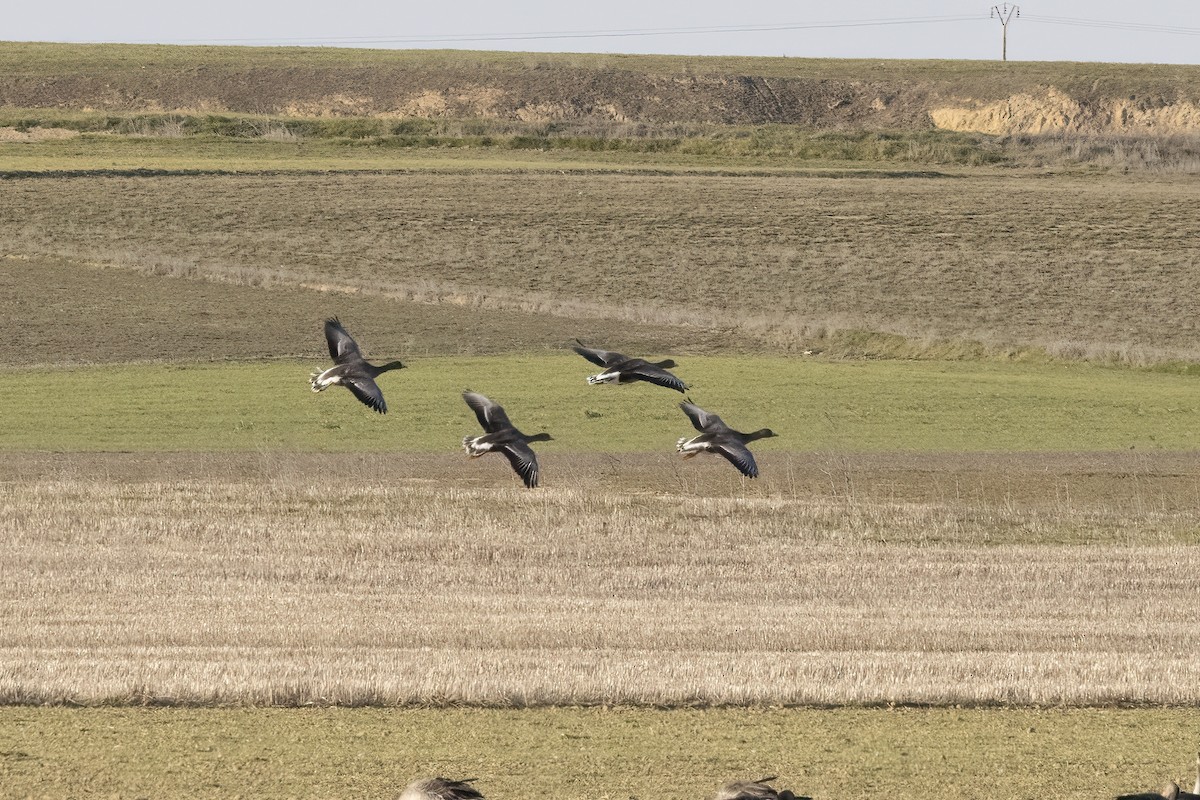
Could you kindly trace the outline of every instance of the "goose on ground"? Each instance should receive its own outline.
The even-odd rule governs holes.
[[[1160,792],[1148,792],[1119,795],[1116,800],[1195,800],[1200,797],[1200,792],[1193,793],[1181,790],[1178,784],[1172,781],[1167,784]]]
[[[466,436],[462,439],[463,447],[471,458],[478,458],[490,452],[501,452],[507,459],[528,488],[537,488],[539,475],[536,456],[529,446],[530,442],[553,441],[549,433],[541,433],[527,436],[514,427],[501,406],[483,395],[467,389],[463,393],[463,397],[468,406],[474,411],[480,424],[486,432],[482,435]]]
[[[716,793],[715,800],[812,800],[809,798],[797,795],[786,789],[776,790],[769,783],[777,779],[773,776],[753,781],[736,781],[725,784]]]
[[[470,783],[475,779],[453,780],[442,777],[425,779],[418,779],[409,784],[396,800],[483,800],[483,794]]]
[[[400,361],[393,361],[380,366],[371,365],[363,357],[357,344],[336,318],[331,318],[325,322],[324,330],[330,354],[334,361],[334,365],[320,373],[313,373],[310,377],[312,392],[321,392],[333,385],[343,385],[361,402],[381,414],[386,413],[387,409],[383,394],[375,380],[382,373],[404,367]]]
[[[572,350],[603,369],[601,373],[587,377],[587,382],[592,385],[604,383],[630,383],[636,381],[644,381],[684,393],[688,387],[684,382],[666,370],[677,365],[671,360],[651,362],[638,358],[631,358],[620,353],[586,347],[577,339],[577,344]]]
[[[1164,786],[1162,792],[1142,792],[1138,794],[1123,794],[1117,796],[1117,800],[1200,800],[1200,753],[1196,753],[1196,780],[1195,785],[1190,792],[1185,792],[1176,781],[1172,781]]]
[[[677,451],[688,459],[702,452],[710,452],[726,458],[745,476],[755,479],[758,475],[758,468],[754,458],[746,445],[759,439],[778,436],[772,430],[765,428],[749,433],[743,433],[730,428],[716,415],[702,409],[689,401],[678,404],[701,434],[693,437],[681,437],[677,443]]]
[[[1200,800],[1200,752],[1196,759],[1196,777],[1193,792],[1184,791],[1176,782],[1171,781],[1158,793],[1148,792],[1123,795],[1118,796],[1117,800]]]

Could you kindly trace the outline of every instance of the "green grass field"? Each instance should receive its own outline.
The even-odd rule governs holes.
[[[1200,725],[1196,710],[1010,710],[900,709],[894,710],[726,709],[666,711],[619,709],[470,710],[330,709],[52,709],[0,708],[0,774],[8,797],[103,796],[309,798],[394,798],[410,779],[437,774],[474,778],[486,797],[497,800],[631,798],[687,800],[709,797],[724,781],[779,776],[774,785],[819,798],[920,800],[973,793],[999,799],[1049,796],[1082,800],[1159,787],[1171,778],[1189,786],[1195,745],[1187,736],[1163,737],[1165,730],[1185,734]]]
[[[693,429],[677,407],[681,394],[647,384],[591,387],[584,382],[594,366],[572,353],[522,356],[411,359],[407,368],[380,378],[391,411],[385,417],[374,414],[337,386],[317,396],[308,390],[307,375],[324,365],[325,355],[300,363],[129,365],[31,371],[0,387],[0,449],[75,451],[111,450],[220,451],[291,450],[326,452],[376,451],[437,452],[457,449],[460,438],[478,426],[459,394],[465,387],[482,392],[505,405],[515,423],[529,433],[549,430],[556,439],[537,448],[544,453],[672,452],[675,440]],[[691,384],[690,397],[740,430],[772,427],[781,437],[754,445],[758,451],[1010,451],[1187,450],[1197,446],[1197,378],[1191,375],[1080,364],[978,362],[829,362],[802,358],[681,356],[676,372]]]
[[[683,152],[675,155],[629,152],[606,153],[564,148],[551,150],[502,148],[449,142],[414,146],[318,141],[292,143],[253,139],[236,140],[139,138],[90,135],[76,139],[24,142],[0,142],[0,173],[49,173],[78,171],[125,174],[141,172],[234,174],[254,171],[295,172],[359,171],[366,172],[418,170],[440,172],[596,172],[697,173],[788,174],[834,170],[850,174],[880,171],[881,166],[828,158],[778,160],[769,153],[720,155]],[[895,171],[912,170],[911,165],[901,165]]]

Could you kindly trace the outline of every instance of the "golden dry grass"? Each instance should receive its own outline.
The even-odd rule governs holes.
[[[489,477],[499,488],[450,487],[420,477],[421,461],[387,467],[390,457],[247,457],[233,480],[224,459],[180,457],[156,477],[133,480],[123,458],[96,456],[80,464],[45,456],[2,485],[0,528],[7,555],[0,567],[0,608],[11,623],[0,634],[0,697],[9,702],[338,705],[460,703],[493,706],[604,704],[1194,704],[1200,701],[1200,662],[1193,656],[1198,624],[1186,598],[1200,568],[1197,511],[1145,499],[1173,492],[1140,462],[1142,489],[1082,500],[1028,483],[1025,496],[915,500],[900,478],[859,481],[852,493],[790,492],[725,484],[726,491],[642,493],[596,490],[588,470],[605,469],[601,460],[579,462],[574,479],[535,493],[507,487],[502,468]],[[1004,482],[1005,470],[994,468],[965,482]],[[1118,469],[1113,485],[1130,482]]]

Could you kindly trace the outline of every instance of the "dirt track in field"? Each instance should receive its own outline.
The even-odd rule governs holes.
[[[1085,453],[770,453],[757,456],[765,476],[757,482],[740,480],[728,465],[715,458],[685,462],[670,454],[568,454],[542,457],[544,477],[550,485],[596,487],[653,496],[657,490],[714,497],[800,497],[908,504],[976,504],[1049,513],[1076,510],[1097,514],[1096,531],[1117,535],[1122,517],[1190,512],[1200,491],[1200,452],[1121,452]],[[469,461],[460,454],[118,453],[11,453],[0,462],[0,483],[58,479],[81,480],[96,476],[119,482],[242,480],[317,480],[322,475],[371,475],[374,480],[399,487],[451,484],[473,487],[511,487],[515,481],[504,466]],[[1129,537],[1155,536],[1153,525],[1127,531]]]

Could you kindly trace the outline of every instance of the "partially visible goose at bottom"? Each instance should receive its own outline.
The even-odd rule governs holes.
[[[442,777],[415,780],[406,787],[396,800],[483,800],[484,795],[471,784],[475,779],[452,780]]]
[[[753,781],[736,781],[725,784],[716,793],[715,800],[812,800],[808,797],[797,795],[787,789],[776,790],[769,783],[777,779],[773,776]]]

